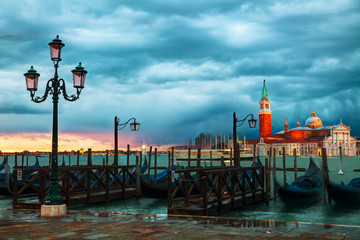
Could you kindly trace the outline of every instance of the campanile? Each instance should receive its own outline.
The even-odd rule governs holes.
[[[271,116],[270,101],[269,101],[267,92],[265,84],[265,79],[263,83],[263,88],[260,101],[259,102],[259,138],[262,138],[268,135],[272,135],[271,126]]]

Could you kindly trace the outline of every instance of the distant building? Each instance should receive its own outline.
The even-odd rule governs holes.
[[[211,142],[212,138],[211,134],[209,134],[209,133],[205,135],[204,133],[200,133],[198,137],[195,140],[195,144],[197,147],[198,148],[206,149],[210,149],[212,144]]]
[[[295,128],[290,128],[286,118],[284,124],[284,129],[272,135],[271,122],[271,117],[270,102],[264,81],[260,102],[259,100],[259,138],[263,138],[267,154],[270,154],[270,146],[276,149],[276,154],[282,154],[283,148],[285,146],[285,155],[292,155],[295,148],[297,155],[321,155],[321,148],[326,148],[328,156],[338,156],[340,153],[340,148],[344,156],[354,156],[359,155],[359,150],[357,150],[357,139],[350,135],[351,128],[343,124],[341,118],[339,124],[330,126],[323,126],[322,120],[317,116],[314,108],[311,115],[306,121],[305,124],[302,128],[300,121],[298,120]],[[249,140],[249,144],[258,144],[260,140]]]

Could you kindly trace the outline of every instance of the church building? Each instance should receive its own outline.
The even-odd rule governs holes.
[[[268,155],[270,150],[270,146],[275,149],[277,154],[282,154],[283,147],[285,150],[285,155],[292,155],[295,148],[298,155],[320,155],[322,147],[326,148],[328,156],[338,156],[341,150],[343,156],[356,156],[356,145],[357,139],[350,135],[351,128],[343,124],[341,119],[338,125],[323,126],[322,120],[316,115],[315,108],[305,122],[305,126],[301,126],[299,119],[296,123],[294,128],[290,128],[286,118],[284,124],[284,129],[272,135],[270,102],[264,80],[262,93],[259,103],[259,138],[258,142],[266,144],[266,155]]]

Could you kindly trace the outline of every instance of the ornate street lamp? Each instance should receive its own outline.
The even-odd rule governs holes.
[[[239,149],[237,149],[237,143],[236,138],[237,134],[236,132],[236,128],[241,126],[250,115],[251,117],[252,118],[248,120],[249,126],[251,128],[255,128],[257,120],[255,118],[254,120],[253,114],[249,114],[243,119],[242,120],[238,120],[238,116],[234,111],[233,116],[233,146],[234,152],[235,166],[239,167],[240,165],[240,160]],[[238,126],[237,123],[240,123]]]
[[[118,130],[121,130],[125,128],[128,123],[132,120],[134,121],[131,123],[130,124],[131,131],[138,131],[140,126],[140,123],[136,122],[136,120],[135,118],[131,118],[127,121],[123,123],[119,123],[119,119],[115,115],[114,122],[114,126],[115,124],[114,131],[114,140],[115,150],[114,161],[114,165],[118,166]]]
[[[53,105],[53,121],[52,144],[51,169],[51,174],[50,178],[51,182],[47,196],[45,199],[45,205],[55,206],[59,205],[63,205],[63,202],[58,185],[58,105],[59,95],[63,94],[64,99],[68,101],[74,101],[79,98],[82,88],[84,88],[85,79],[87,72],[81,65],[81,63],[72,71],[73,75],[73,84],[76,89],[76,94],[71,95],[69,96],[66,91],[65,81],[62,78],[58,79],[58,65],[61,60],[61,50],[65,45],[59,38],[58,34],[57,36],[53,41],[49,43],[51,58],[54,64],[55,70],[54,77],[47,81],[45,92],[42,97],[36,96],[34,95],[37,90],[39,74],[31,65],[31,69],[28,72],[24,74],[26,81],[27,90],[30,91],[31,100],[36,103],[40,103],[46,100],[49,94],[52,95]]]

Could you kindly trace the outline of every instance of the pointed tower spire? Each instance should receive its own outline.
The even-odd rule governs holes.
[[[316,117],[316,114],[314,109],[313,107],[312,117]]]
[[[265,84],[265,79],[263,82],[263,88],[261,98],[266,98],[267,100],[268,96]]]
[[[284,129],[285,127],[285,132],[288,132],[289,128],[287,118],[286,118],[285,122],[284,126],[285,124]]]
[[[298,120],[296,124],[297,127],[300,127],[301,125],[299,119]]]

